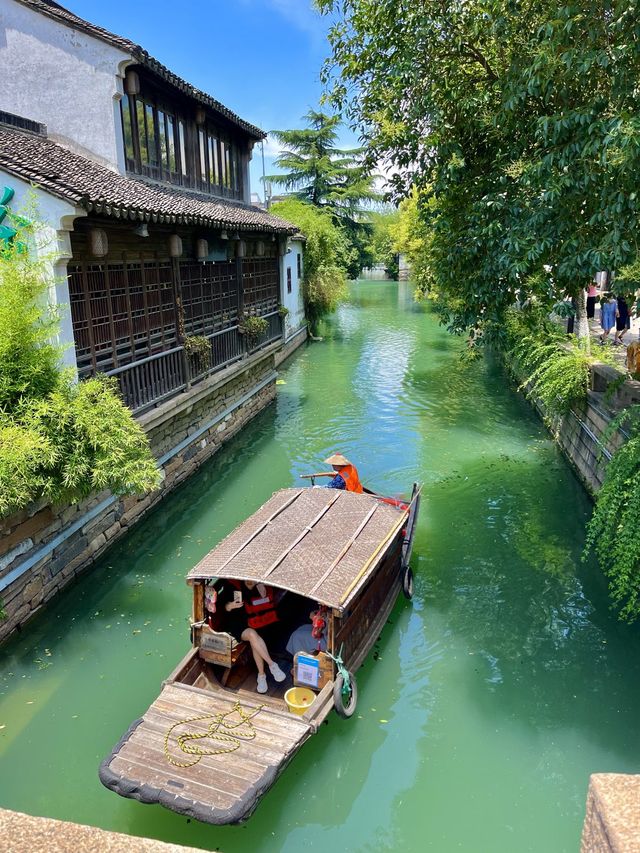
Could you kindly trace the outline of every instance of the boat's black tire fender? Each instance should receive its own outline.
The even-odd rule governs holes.
[[[339,716],[346,719],[351,717],[355,713],[357,702],[357,684],[354,675],[350,672],[350,682],[351,690],[348,702],[342,692],[343,682],[343,677],[339,672],[334,683],[333,695],[335,710]]]
[[[405,566],[402,571],[402,585],[403,593],[406,599],[411,600],[414,592],[414,581],[412,569],[408,566]]]

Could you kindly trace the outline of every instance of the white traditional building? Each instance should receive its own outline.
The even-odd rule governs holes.
[[[254,144],[266,135],[207,94],[191,86],[134,43],[82,19],[50,0],[0,0],[0,185],[8,188],[10,212],[24,211],[33,201],[57,252],[51,267],[58,302],[71,306],[62,329],[67,361],[75,366],[81,378],[99,371],[117,376],[124,399],[138,413],[182,391],[196,378],[213,373],[276,341],[303,341],[305,325],[300,291],[302,240],[295,226],[250,204],[249,164]],[[209,357],[195,361],[185,356],[184,340],[201,335],[211,341]],[[243,333],[243,324],[249,316],[263,317],[268,327],[257,341]]]

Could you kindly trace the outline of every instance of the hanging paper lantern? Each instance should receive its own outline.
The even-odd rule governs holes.
[[[169,238],[169,253],[170,257],[175,258],[182,256],[183,249],[182,246],[182,240],[178,234],[172,234]]]
[[[89,235],[90,251],[93,256],[101,258],[106,256],[108,252],[108,238],[106,233],[103,229],[97,228],[90,228]]]

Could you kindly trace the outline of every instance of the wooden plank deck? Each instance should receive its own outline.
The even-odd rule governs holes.
[[[191,733],[205,734],[215,714],[228,714],[227,723],[241,722],[234,708],[239,700],[244,713],[249,714],[262,704],[262,696],[246,690],[205,692],[177,684],[167,684],[141,720],[134,724],[99,769],[103,784],[122,795],[146,802],[157,802],[171,809],[209,823],[235,823],[249,816],[260,799],[314,729],[308,722],[287,712],[280,702],[267,698],[267,705],[250,720],[255,734],[253,740],[242,736],[243,726],[236,729],[239,746],[233,751],[212,755],[203,755],[190,767],[175,766],[165,755],[165,742],[172,759],[181,765],[199,757],[181,751],[177,739],[180,734]],[[203,750],[230,749],[231,742],[213,737],[186,741],[188,747],[195,745]],[[234,735],[234,730],[220,726],[220,733]],[[209,718],[186,723],[182,721],[205,715]],[[183,723],[174,728],[167,741],[167,734],[175,723]]]

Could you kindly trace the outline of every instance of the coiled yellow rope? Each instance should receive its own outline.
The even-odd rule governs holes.
[[[254,739],[257,731],[251,721],[266,705],[262,704],[249,713],[245,712],[238,700],[232,710],[225,713],[207,714],[189,718],[174,723],[167,732],[164,741],[164,752],[167,759],[173,766],[185,768],[193,766],[199,762],[203,756],[231,753],[239,748],[242,742]],[[195,760],[187,762],[179,762],[170,755],[169,748],[169,741],[173,730],[179,726],[209,719],[212,721],[206,730],[201,732],[188,732],[177,736],[176,741],[182,752],[188,755],[196,755]],[[199,746],[189,742],[206,738],[224,743],[228,745],[215,749],[203,749]],[[238,713],[240,719],[234,721],[227,719]],[[227,731],[220,731],[221,727]],[[236,734],[229,734],[232,730]]]

